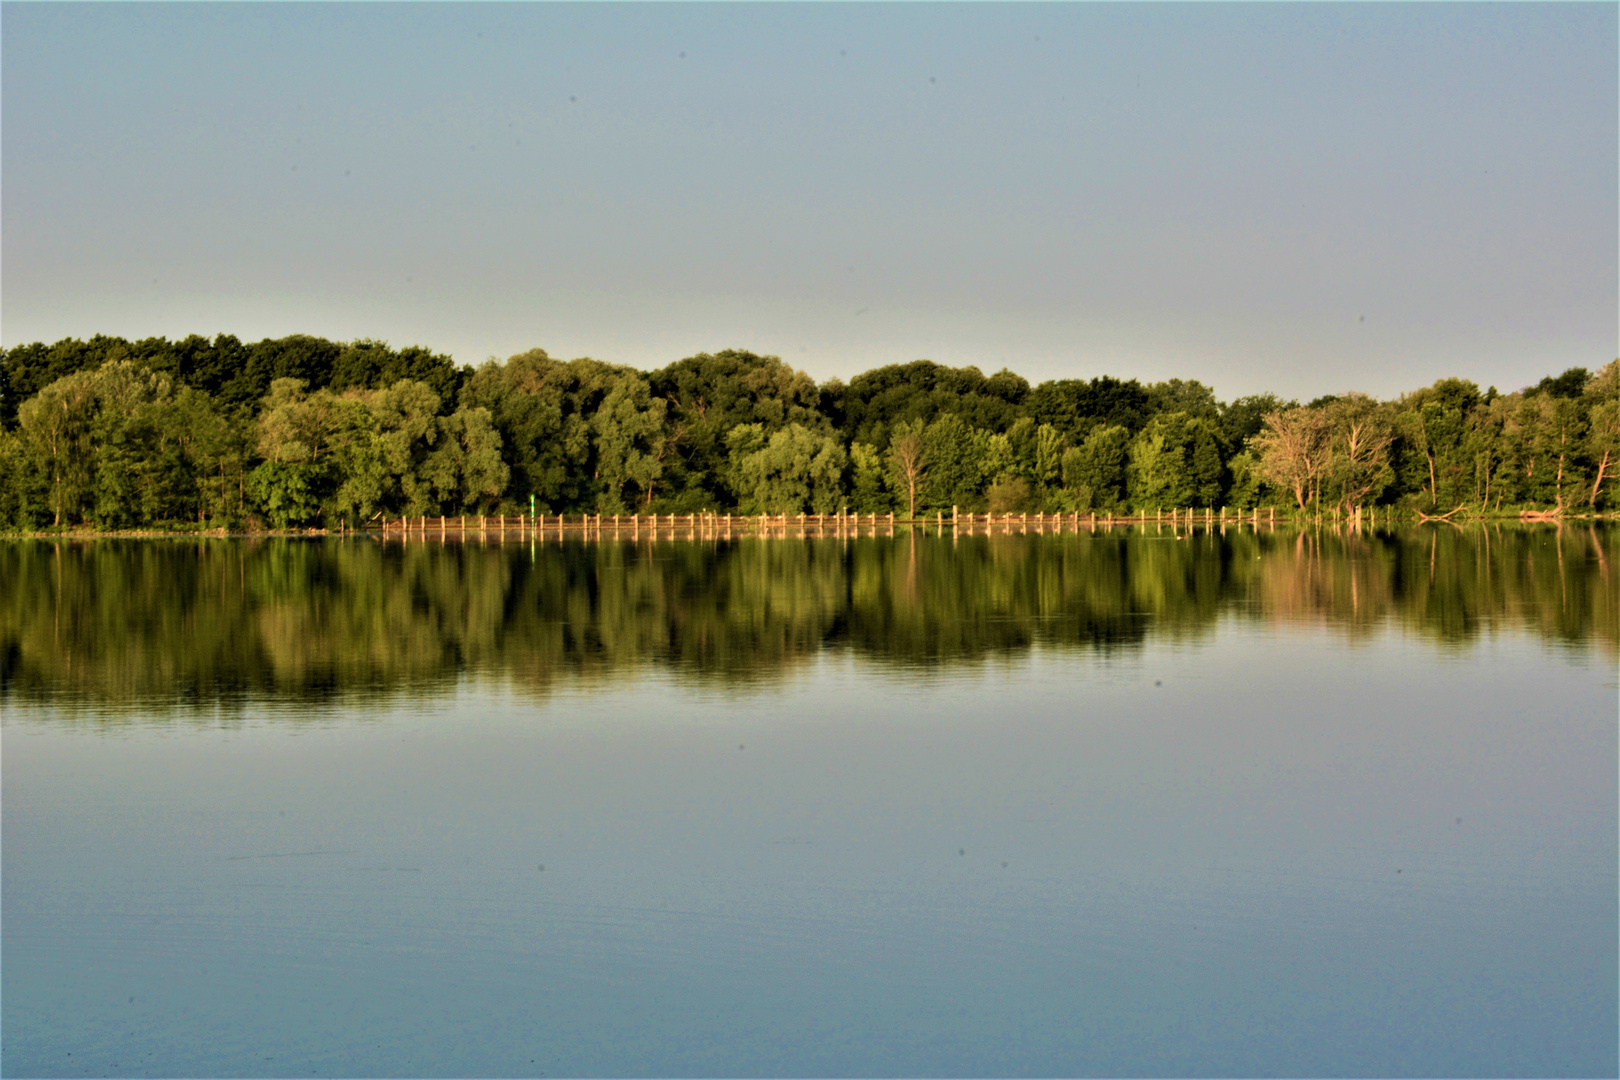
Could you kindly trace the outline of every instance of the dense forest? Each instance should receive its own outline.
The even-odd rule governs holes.
[[[1300,404],[1264,394],[1224,402],[1197,380],[1058,379],[1032,386],[1019,375],[914,361],[820,384],[775,357],[734,350],[692,356],[651,372],[589,359],[557,361],[538,349],[470,368],[428,349],[297,335],[252,343],[193,335],[179,341],[106,337],[24,345],[0,352],[0,530],[360,527],[382,515],[544,513],[895,512],[902,517],[951,509],[1074,512],[1222,506],[1332,514],[1371,504],[1430,514],[1607,513],[1620,508],[1620,360],[1592,373],[1578,367],[1507,394],[1452,377],[1385,402],[1353,392]]]

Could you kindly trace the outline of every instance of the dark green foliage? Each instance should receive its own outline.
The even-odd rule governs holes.
[[[449,356],[415,346],[395,351],[385,342],[358,340],[343,348],[334,361],[328,385],[334,390],[355,389],[384,389],[404,379],[425,384],[440,398],[442,411],[446,416],[453,410],[459,382],[458,370]]]
[[[1121,426],[1133,434],[1141,428],[1150,414],[1148,391],[1135,379],[1123,381],[1106,375],[1089,380],[1059,380],[1042,383],[1030,393],[1027,413],[1037,422],[1051,425],[1073,445],[1077,445],[1097,425]]]
[[[1583,367],[1571,367],[1557,377],[1549,376],[1545,377],[1525,394],[1529,396],[1544,393],[1556,398],[1578,398],[1585,388],[1590,378],[1588,370]]]
[[[1030,392],[1028,382],[1005,369],[987,378],[975,367],[951,368],[921,359],[907,364],[884,366],[852,378],[835,407],[842,413],[844,440],[865,442],[885,450],[895,425],[913,421],[928,422],[952,412],[973,428],[1002,433],[1019,417],[1025,415],[1024,406]]]
[[[1245,441],[1257,434],[1262,430],[1267,415],[1298,406],[1296,401],[1285,401],[1274,394],[1266,393],[1238,398],[1221,408],[1221,425],[1228,443],[1235,447],[1241,447]]]
[[[1211,388],[1196,380],[1171,379],[1164,382],[1151,384],[1146,388],[1148,411],[1154,414],[1180,412],[1194,418],[1217,419],[1221,413],[1221,405]]]

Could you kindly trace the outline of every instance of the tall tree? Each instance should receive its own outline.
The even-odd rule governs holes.
[[[896,490],[905,491],[908,519],[915,519],[918,495],[927,477],[929,468],[924,437],[926,426],[925,421],[915,420],[899,424],[895,429],[889,445],[888,458],[891,483]]]
[[[1395,430],[1391,411],[1364,394],[1350,393],[1339,397],[1323,410],[1332,443],[1326,471],[1335,499],[1348,510],[1378,497],[1393,478],[1390,462],[1390,448],[1395,438]]]
[[[1620,471],[1620,359],[1608,364],[1592,377],[1584,389],[1589,411],[1588,443],[1586,451],[1593,468],[1593,481],[1587,500],[1589,507],[1597,509],[1604,483]]]
[[[1316,499],[1322,475],[1326,470],[1332,451],[1330,428],[1326,414],[1320,409],[1297,407],[1268,415],[1265,419],[1266,428],[1248,442],[1259,460],[1254,472],[1262,479],[1290,492],[1301,510]]]
[[[743,492],[740,507],[747,514],[770,513],[833,513],[842,502],[842,476],[847,457],[841,445],[829,434],[814,432],[794,423],[765,438],[763,425],[740,425],[730,442],[739,449],[754,446],[736,462],[736,481]]]
[[[637,372],[625,372],[616,378],[591,419],[596,449],[597,477],[601,485],[599,508],[602,512],[621,513],[627,511],[626,488],[633,486],[640,503],[650,503],[654,494],[654,485],[663,472],[666,402],[651,397],[649,385]]]

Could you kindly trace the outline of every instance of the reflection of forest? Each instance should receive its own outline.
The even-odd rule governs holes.
[[[1175,534],[1149,525],[1145,532],[864,539],[479,545],[334,540],[7,542],[0,547],[0,686],[12,700],[121,706],[143,702],[215,706],[254,697],[299,700],[440,688],[468,673],[496,677],[533,692],[657,663],[688,679],[733,684],[781,677],[824,648],[848,648],[862,659],[919,670],[1041,648],[1103,652],[1133,649],[1152,638],[1210,635],[1218,618],[1309,620],[1362,635],[1392,620],[1441,642],[1467,642],[1491,627],[1520,627],[1561,643],[1595,642],[1613,654],[1620,620],[1611,568],[1620,555],[1620,529],[1585,527],[1433,527],[1398,533],[1355,534],[1325,530]]]

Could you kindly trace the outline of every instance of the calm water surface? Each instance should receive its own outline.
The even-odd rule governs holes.
[[[1194,534],[1148,529],[1112,534],[614,543],[124,542],[0,544],[0,706],[3,710],[3,947],[0,1066],[5,1075],[1614,1075],[1617,1071],[1617,674],[1620,532],[1577,528]]]

